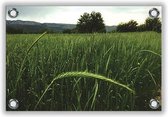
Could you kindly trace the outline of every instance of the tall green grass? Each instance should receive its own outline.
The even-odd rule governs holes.
[[[35,110],[36,109],[41,100],[51,86],[54,82],[55,81],[59,79],[65,78],[68,77],[77,77],[92,78],[102,80],[108,82],[119,86],[124,88],[128,90],[132,93],[135,94],[134,90],[131,89],[127,86],[113,80],[100,75],[86,72],[67,72],[62,74],[61,74],[54,78],[51,82],[47,87],[44,92],[35,106]],[[93,100],[94,98],[94,101],[97,93],[98,88],[98,84],[97,83],[96,90]],[[93,101],[92,103],[91,107],[92,109]]]
[[[6,87],[7,89],[7,101],[12,98],[18,99],[20,106],[18,110],[74,110],[115,110],[151,110],[148,105],[150,99],[161,95],[157,93],[161,88],[161,37],[160,33],[150,32],[138,32],[136,33],[87,34],[47,34],[43,35],[33,34],[23,34],[7,35],[6,69],[7,83]],[[130,93],[135,91],[135,95]],[[10,110],[8,106],[6,110]],[[38,37],[41,37],[40,41]],[[115,84],[117,85],[110,85]]]
[[[25,63],[26,57],[27,59],[28,54],[33,46],[41,39],[39,38],[41,38],[48,32],[45,32],[37,38],[27,50],[25,54],[25,56],[22,62],[21,61],[21,66],[19,70],[18,77],[17,75],[16,87],[18,83],[18,82],[20,79],[22,75],[23,71],[23,67]]]

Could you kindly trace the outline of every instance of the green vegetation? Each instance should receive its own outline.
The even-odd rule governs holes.
[[[94,32],[101,33],[106,32],[106,30],[103,18],[100,12],[96,12],[92,11],[89,15],[89,13],[84,13],[84,14],[79,17],[81,18],[79,18],[76,26],[77,32],[82,33],[96,33]]]
[[[18,110],[94,110],[150,110],[148,101],[152,98],[161,97],[160,91],[161,89],[161,33],[151,32],[134,32],[130,33],[108,33],[100,34],[102,33],[86,34],[41,34],[43,35],[36,34],[7,34],[7,48],[6,59],[7,93],[7,101],[12,98],[19,100],[19,106]],[[9,110],[8,106],[6,110]]]
[[[117,27],[116,31],[119,32],[133,32],[140,31],[138,32],[151,31],[155,31],[160,33],[161,31],[161,19],[159,18],[155,18],[153,19],[148,17],[145,21],[144,24],[142,24],[138,25],[137,21],[131,20],[127,23],[120,23]]]

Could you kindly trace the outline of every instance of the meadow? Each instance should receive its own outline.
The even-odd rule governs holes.
[[[146,110],[150,110],[149,103],[150,99],[154,98],[161,99],[161,33],[151,32],[130,32],[126,33],[106,33],[102,34],[98,33],[92,34],[17,34],[7,34],[6,47],[6,102],[8,103],[9,99],[14,98],[19,101],[19,108],[16,110],[50,110],[54,111],[56,110],[60,111],[64,110],[73,111],[105,111]],[[5,109],[10,110],[8,106]]]

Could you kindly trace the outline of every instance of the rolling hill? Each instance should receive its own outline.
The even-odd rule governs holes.
[[[6,20],[6,28],[7,33],[39,33],[43,32],[47,30],[49,32],[54,33],[58,32],[62,32],[67,29],[73,29],[77,26],[75,24],[71,24],[55,23],[41,23],[33,21],[29,21],[15,20]],[[112,32],[110,31],[116,30],[116,26],[106,26],[106,31],[108,32]]]

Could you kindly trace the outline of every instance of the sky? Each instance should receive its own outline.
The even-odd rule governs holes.
[[[101,13],[105,24],[106,25],[110,26],[117,25],[122,22],[123,23],[127,22],[131,20],[134,20],[138,22],[138,24],[143,24],[146,18],[149,17],[149,10],[153,8],[157,8],[158,9],[160,13],[159,17],[161,18],[162,15],[161,10],[161,6],[7,6],[6,15],[6,19],[9,20],[17,20],[30,21],[34,21],[42,23],[61,23],[72,24],[76,24],[81,15],[86,12],[89,13],[93,12],[91,11],[99,12]],[[16,8],[19,13],[18,17],[14,18],[10,18],[8,15],[7,11],[13,8]]]

